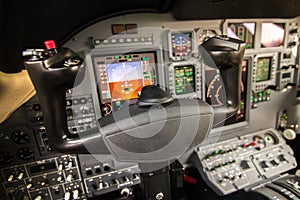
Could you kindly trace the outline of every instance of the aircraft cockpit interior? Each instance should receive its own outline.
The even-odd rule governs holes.
[[[22,2],[0,2],[1,11],[9,11],[0,23],[1,30],[0,69],[0,200],[88,200],[107,199],[130,200],[175,200],[224,199],[295,200],[300,199],[300,136],[300,72],[299,68],[300,16],[300,3],[293,0],[255,1],[229,0],[176,0],[116,1],[59,1],[43,2],[29,0]]]

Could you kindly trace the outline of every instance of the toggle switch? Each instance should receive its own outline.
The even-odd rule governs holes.
[[[11,176],[10,174],[7,180],[9,182],[11,182],[13,180],[14,176],[14,175],[11,174]]]
[[[24,177],[24,173],[23,172],[19,173],[19,174],[17,178],[20,180]]]
[[[73,191],[73,199],[78,199],[79,197],[79,191],[77,189]]]
[[[70,174],[66,177],[66,180],[69,182],[73,180],[74,176],[72,173]]]
[[[70,192],[66,192],[64,196],[64,200],[70,200],[71,198],[71,193]]]

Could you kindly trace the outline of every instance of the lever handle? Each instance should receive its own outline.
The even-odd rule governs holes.
[[[91,128],[90,134],[86,133],[90,137],[85,136],[81,136],[81,138],[74,138],[70,139],[68,136],[70,135],[67,125],[66,108],[66,99],[65,94],[67,90],[72,88],[81,82],[84,76],[85,72],[83,61],[75,52],[67,48],[62,48],[56,55],[48,56],[47,51],[39,52],[38,56],[28,53],[30,51],[36,52],[36,50],[30,50],[23,54],[25,57],[24,63],[34,84],[38,94],[44,118],[44,122],[46,127],[49,140],[53,147],[55,149],[59,152],[78,153],[86,153],[90,152],[86,148],[90,143],[93,146],[101,145],[102,140],[100,134],[95,134],[96,130]]]

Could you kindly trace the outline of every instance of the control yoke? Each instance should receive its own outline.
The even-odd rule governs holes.
[[[78,84],[84,75],[85,67],[83,60],[74,52],[67,48],[61,48],[60,50],[49,53],[49,50],[28,50],[22,53],[25,58],[24,63],[34,84],[38,94],[43,114],[48,137],[53,148],[60,152],[69,153],[111,153],[118,161],[132,161],[145,162],[170,160],[190,149],[198,145],[203,141],[210,129],[212,124],[213,112],[211,107],[204,102],[198,99],[193,99],[175,100],[163,90],[155,86],[144,87],[138,100],[138,103],[121,109],[108,116],[98,119],[99,123],[100,129],[82,133],[76,138],[71,138],[67,127],[66,108],[66,102],[65,91],[74,87],[75,79]],[[169,145],[172,150],[149,156],[149,154],[158,151]],[[190,145],[183,149],[179,144]],[[160,130],[153,127],[161,127]]]
[[[226,94],[226,103],[225,112],[227,116],[233,114],[238,110],[240,101],[240,93],[241,68],[244,54],[245,50],[245,44],[243,41],[228,37],[224,36],[216,36],[209,39],[199,46],[199,50],[202,56],[203,60],[206,65],[210,67],[219,69],[224,85]],[[224,110],[215,108],[215,113],[224,112]]]

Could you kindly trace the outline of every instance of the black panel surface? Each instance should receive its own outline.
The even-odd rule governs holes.
[[[279,18],[290,18],[295,17],[300,14],[300,6],[299,1],[295,0],[289,0],[285,1],[277,0],[267,0],[263,1],[257,0],[248,1],[242,0],[184,0],[186,1],[178,0],[174,0],[172,6],[172,11],[175,18],[180,19],[206,19],[229,18],[272,18],[270,17]]]

